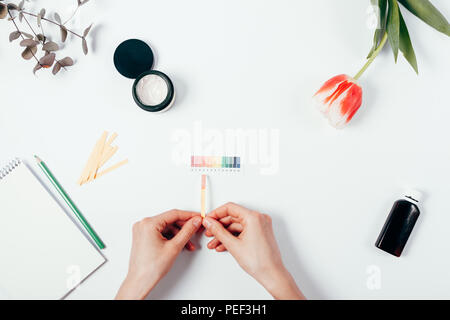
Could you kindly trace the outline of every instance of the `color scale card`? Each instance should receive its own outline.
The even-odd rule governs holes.
[[[220,173],[229,174],[236,174],[241,172],[241,157],[233,156],[191,156],[191,171],[193,172],[205,174],[222,174]]]

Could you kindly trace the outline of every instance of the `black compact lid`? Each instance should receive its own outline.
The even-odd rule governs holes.
[[[135,79],[141,74],[152,69],[154,61],[154,55],[150,47],[144,42],[140,40],[136,39],[130,39],[121,43],[116,49],[114,55],[114,63],[117,70],[124,76],[131,79]]]

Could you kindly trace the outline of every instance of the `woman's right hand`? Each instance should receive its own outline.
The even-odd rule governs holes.
[[[229,251],[243,269],[265,287],[275,299],[305,299],[289,272],[284,266],[278,246],[273,232],[272,223],[270,216],[253,211],[232,203],[228,203],[214,210],[203,220],[203,224],[206,229],[206,236],[215,238],[207,244],[209,249],[214,249],[219,252]]]

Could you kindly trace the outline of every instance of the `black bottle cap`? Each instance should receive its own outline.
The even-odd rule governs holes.
[[[154,60],[154,56],[153,52],[149,46],[144,42],[140,40],[136,39],[130,39],[121,43],[116,49],[114,55],[114,64],[119,73],[128,78],[132,79],[136,79],[140,75],[147,71],[151,70],[153,66]]]

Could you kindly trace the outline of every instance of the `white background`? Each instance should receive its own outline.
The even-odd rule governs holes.
[[[386,49],[361,79],[364,95],[363,106],[349,126],[339,131],[332,129],[312,105],[310,98],[326,79],[341,73],[355,74],[362,65],[370,47],[373,31],[366,26],[369,1],[223,0],[106,1],[93,0],[80,10],[72,28],[82,30],[91,22],[96,22],[89,39],[91,53],[84,57],[79,39],[72,38],[65,51],[76,59],[76,65],[55,77],[47,70],[32,75],[33,62],[21,60],[18,42],[8,43],[8,34],[15,29],[9,21],[0,20],[0,81],[1,87],[0,120],[1,163],[17,155],[29,160],[35,152],[46,161],[108,246],[104,253],[110,261],[68,297],[72,299],[112,299],[126,273],[131,242],[132,222],[172,208],[199,210],[198,178],[173,163],[171,155],[175,146],[170,140],[177,129],[192,131],[197,120],[210,129],[277,129],[280,133],[278,174],[267,177],[252,169],[241,176],[212,178],[212,198],[215,206],[231,201],[271,214],[285,262],[308,299],[450,298],[449,177],[450,155],[449,132],[450,40],[403,10],[418,57],[420,73],[417,77],[402,56],[396,66],[391,52]],[[195,239],[203,247],[195,253],[183,253],[170,273],[151,294],[150,298],[223,299],[270,298],[263,288],[241,270],[230,255],[211,252],[205,248],[206,238]],[[116,45],[127,38],[140,38],[151,45],[157,57],[156,67],[172,77],[178,94],[176,105],[167,113],[157,115],[141,111],[131,98],[132,81],[117,73],[111,60]],[[426,193],[420,220],[402,257],[397,259],[375,248],[374,243],[393,203],[407,186],[416,186]],[[79,187],[76,182],[91,149],[103,130],[119,132],[117,161],[129,158],[130,164],[91,184]],[[31,2],[31,9],[58,8],[64,19],[68,14],[61,0]],[[369,266],[377,266],[381,272],[381,289],[372,291],[367,286]],[[450,19],[450,3],[436,0],[435,4]]]

